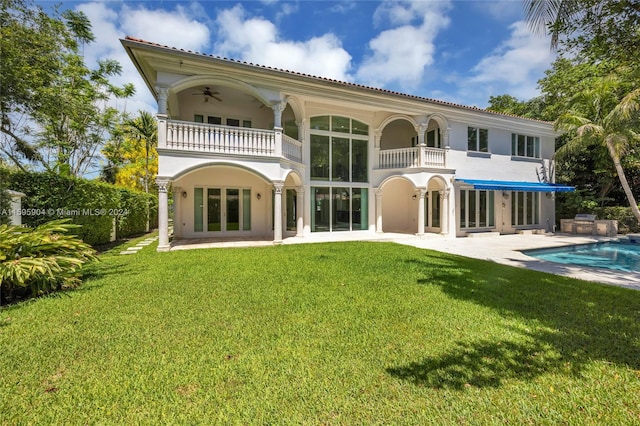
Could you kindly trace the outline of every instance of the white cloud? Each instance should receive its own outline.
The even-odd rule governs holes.
[[[420,1],[406,2],[386,1],[377,8],[374,14],[374,21],[378,26],[387,23],[400,26],[383,31],[370,41],[368,46],[370,51],[361,64],[356,74],[358,80],[366,84],[376,86],[384,86],[396,82],[405,88],[411,89],[421,81],[427,67],[433,64],[434,56],[436,50],[434,42],[439,32],[450,24],[449,18],[444,14],[450,6],[449,2],[432,2]]]
[[[198,21],[198,17],[190,15],[190,11],[179,5],[173,11],[165,10],[150,10],[144,7],[133,9],[125,5],[120,13],[121,28],[130,35],[161,44],[174,46],[178,37],[181,48],[198,51],[206,49],[209,45],[210,33],[206,25]]]
[[[77,10],[84,12],[91,22],[96,40],[84,47],[85,63],[92,69],[100,59],[116,59],[122,67],[121,75],[111,79],[113,84],[121,85],[128,83],[134,83],[137,93],[126,101],[126,111],[134,112],[140,109],[153,112],[157,110],[156,103],[143,80],[123,48],[119,40],[127,35],[171,46],[176,45],[176,34],[180,34],[180,47],[191,50],[205,50],[209,47],[210,34],[207,26],[200,21],[207,18],[201,7],[194,3],[186,7],[178,5],[175,10],[151,10],[143,6],[135,8],[124,5],[119,9],[110,8],[108,3],[84,3],[76,6]],[[124,105],[124,101],[120,100],[118,106]]]
[[[491,95],[508,93],[519,98],[528,99],[538,95],[537,82],[543,75],[555,58],[555,54],[550,49],[548,39],[540,37],[531,33],[524,21],[518,21],[509,26],[511,33],[509,39],[504,42],[490,54],[481,59],[479,63],[472,68],[473,75],[469,83],[483,84],[488,91],[498,90],[494,93],[487,93]]]
[[[291,41],[281,39],[276,26],[271,22],[261,17],[248,17],[244,8],[237,4],[235,7],[221,11],[215,21],[218,28],[218,41],[215,46],[215,54],[236,58],[246,61],[279,68],[340,80],[350,80],[349,72],[351,57],[347,51],[342,48],[340,40],[334,35],[329,33],[303,41]]]

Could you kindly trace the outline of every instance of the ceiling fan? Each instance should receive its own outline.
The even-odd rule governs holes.
[[[222,99],[215,95],[219,95],[220,93],[216,91],[212,92],[209,87],[205,87],[199,92],[191,94],[194,95],[203,95],[204,97],[205,102],[208,102],[208,98],[210,97],[217,100],[217,101],[222,102]]]

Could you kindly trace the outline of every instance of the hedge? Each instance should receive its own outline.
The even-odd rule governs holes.
[[[618,220],[618,230],[619,234],[636,233],[640,232],[640,225],[632,212],[630,207],[603,207],[594,209],[593,213],[595,213],[598,219],[611,220]]]
[[[146,232],[147,205],[152,206],[151,215],[157,216],[157,199],[154,195],[133,191],[102,182],[61,176],[52,173],[14,172],[10,176],[10,186],[26,194],[22,201],[22,223],[27,226],[34,227],[52,220],[70,218],[72,223],[83,226],[74,232],[85,242],[94,246],[110,242],[115,219],[116,225],[116,238],[122,238]],[[157,218],[153,216],[151,222],[157,223]]]

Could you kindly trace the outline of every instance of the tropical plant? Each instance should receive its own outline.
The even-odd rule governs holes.
[[[96,260],[95,251],[88,245],[73,235],[67,235],[71,230],[80,227],[69,223],[65,220],[55,220],[39,226],[35,229],[19,226],[0,225],[0,280],[1,300],[12,301],[19,297],[25,296],[29,291],[33,297],[53,291],[74,287],[80,283],[82,266],[89,261]]]
[[[556,128],[568,132],[569,141],[556,153],[560,156],[569,154],[585,147],[601,144],[605,145],[612,161],[628,202],[636,219],[640,224],[640,211],[624,171],[621,159],[631,146],[640,142],[640,134],[638,130],[640,122],[640,89],[633,90],[619,100],[620,81],[613,77],[595,79],[591,87],[583,90],[571,98],[569,110],[558,118],[555,123]]]
[[[153,115],[146,111],[140,111],[137,117],[125,120],[112,134],[112,138],[104,147],[102,152],[108,162],[102,173],[105,180],[127,188],[149,192],[149,183],[153,181],[158,169],[157,142],[157,124]]]
[[[157,173],[157,154],[155,150],[157,146],[157,124],[153,115],[146,111],[141,110],[136,118],[125,122],[125,135],[134,142],[134,148],[133,153],[139,153],[142,148],[144,153],[144,189],[147,194],[149,191],[149,183],[151,175]],[[155,173],[150,170],[150,156],[153,156]],[[133,161],[132,165],[137,165]]]

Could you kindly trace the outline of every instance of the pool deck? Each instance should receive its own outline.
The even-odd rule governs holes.
[[[430,249],[494,262],[506,265],[518,267],[596,282],[640,290],[640,272],[628,272],[563,264],[541,260],[523,254],[520,250],[525,250],[566,246],[571,245],[592,243],[600,241],[609,241],[614,238],[582,236],[558,234],[548,235],[505,235],[482,238],[467,238],[432,240],[414,240],[396,241],[399,243],[421,248]]]
[[[302,237],[288,237],[283,240],[283,244],[293,244],[350,241],[388,241],[424,249],[429,249],[474,258],[490,261],[502,264],[612,285],[640,290],[640,272],[624,272],[612,270],[569,265],[550,262],[528,256],[520,251],[525,250],[558,247],[612,240],[613,238],[570,235],[566,234],[526,235],[494,235],[477,238],[447,238],[434,234],[416,235],[392,233],[373,233],[364,231],[349,233],[320,233]],[[273,242],[269,240],[241,239],[228,240],[212,239],[202,239],[200,240],[183,240],[172,243],[172,250],[223,247],[273,246]]]

